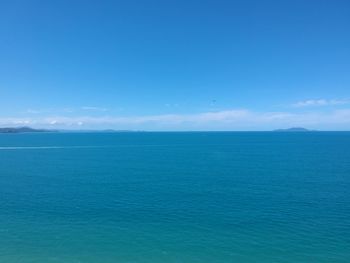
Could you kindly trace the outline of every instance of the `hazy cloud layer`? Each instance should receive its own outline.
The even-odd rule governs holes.
[[[103,112],[108,110],[105,108],[100,107],[88,106],[84,106],[80,108],[83,110],[92,111],[101,111]]]
[[[291,105],[294,107],[302,107],[319,106],[328,106],[339,105],[350,104],[350,100],[348,99],[333,99],[329,100],[325,99],[309,99],[311,100],[306,100],[297,102]]]
[[[195,114],[173,114],[119,117],[115,116],[103,116],[99,117],[85,116],[74,117],[62,116],[35,117],[19,118],[0,118],[0,126],[26,126],[52,128],[67,129],[104,129],[108,128],[119,129],[134,129],[157,130],[267,130],[271,129],[298,126],[309,128],[325,130],[350,130],[350,109],[335,110],[327,112],[306,112],[302,113],[280,112],[257,112],[244,109],[235,109],[213,112],[207,112]]]

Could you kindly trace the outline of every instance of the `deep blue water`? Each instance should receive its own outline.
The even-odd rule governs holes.
[[[269,132],[237,132],[232,133],[80,133],[0,134],[0,262],[9,263],[164,263],[219,263],[288,262],[309,263],[350,263],[350,132],[277,133]]]

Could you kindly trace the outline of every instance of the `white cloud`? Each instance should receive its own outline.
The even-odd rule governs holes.
[[[335,130],[350,130],[350,109],[336,110],[325,112],[304,112],[300,113],[284,112],[257,112],[244,109],[235,109],[213,112],[206,112],[195,114],[172,114],[118,117],[114,116],[104,116],[100,117],[84,116],[73,117],[67,116],[60,116],[28,118],[0,118],[0,126],[17,126],[26,125],[36,127],[53,127],[65,129],[79,129],[82,127],[90,129],[102,129],[106,128],[123,129],[167,130],[266,130],[296,126],[301,126],[314,129]]]
[[[28,109],[24,112],[26,113],[33,114],[38,114],[42,112],[41,110],[32,109]]]
[[[306,100],[297,102],[291,105],[294,107],[300,107],[319,106],[325,106],[340,105],[349,104],[350,102],[350,100],[348,99],[333,99],[329,100],[325,99],[309,99],[311,100]]]
[[[88,106],[84,106],[80,108],[83,110],[92,111],[101,111],[103,112],[108,110],[106,108],[98,107]]]

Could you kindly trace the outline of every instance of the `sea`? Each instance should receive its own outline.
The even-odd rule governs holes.
[[[350,263],[350,132],[158,132],[76,133],[61,132],[53,133],[0,134],[0,263]]]

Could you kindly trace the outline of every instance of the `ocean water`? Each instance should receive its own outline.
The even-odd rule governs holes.
[[[68,133],[0,134],[0,263],[233,263],[274,262],[323,263],[350,263],[350,132],[275,133],[271,132],[210,132],[204,133]]]

